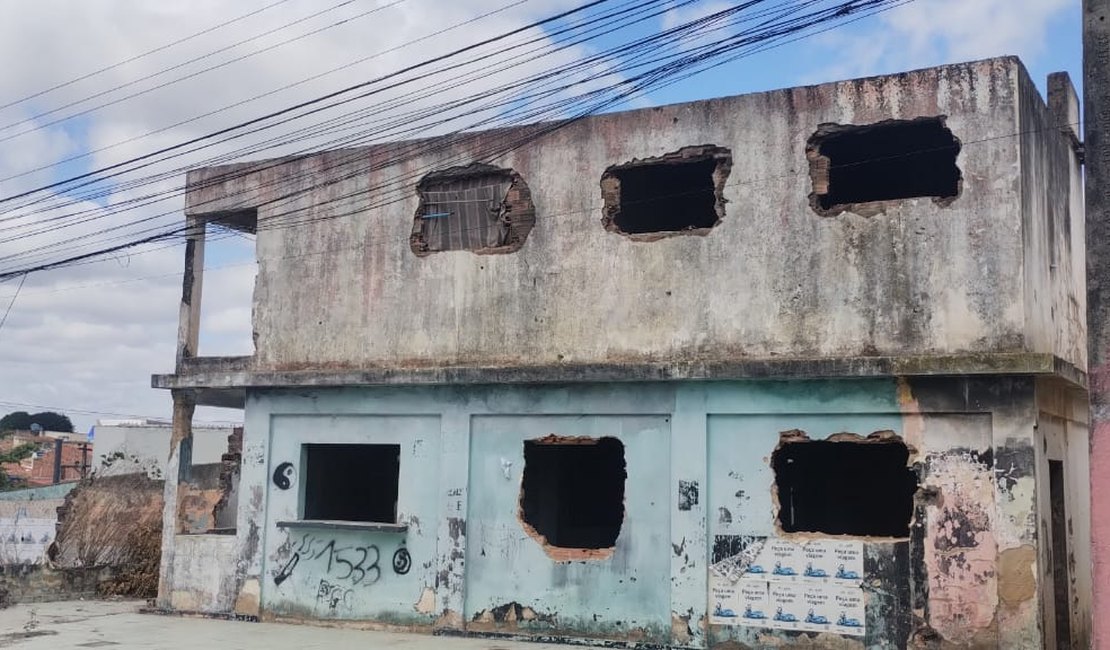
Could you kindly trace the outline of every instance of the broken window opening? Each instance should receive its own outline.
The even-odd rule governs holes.
[[[808,140],[807,150],[813,187],[811,206],[822,216],[832,216],[848,210],[868,216],[880,212],[881,206],[859,209],[861,204],[925,197],[930,197],[944,205],[955,199],[960,192],[962,176],[956,163],[961,147],[960,142],[946,126],[944,117],[891,120],[864,126],[825,124]]]
[[[477,163],[428,174],[417,184],[417,192],[420,200],[410,241],[412,252],[422,256],[435,252],[463,250],[485,254],[513,253],[522,246],[535,222],[535,210],[529,189],[522,176],[514,171]]]
[[[396,523],[399,479],[400,444],[309,444],[303,446],[303,461],[305,469],[303,520],[346,521],[373,523]]]
[[[634,161],[608,168],[602,177],[601,184],[604,203],[603,222],[608,230],[627,235],[659,234],[705,234],[720,222],[724,215],[723,187],[731,169],[731,156],[728,149],[706,145],[685,148],[658,158]]]
[[[626,474],[623,443],[615,438],[564,438],[550,436],[524,442],[524,463],[520,504],[522,521],[533,529],[549,546],[570,549],[607,549],[615,546],[624,518],[624,494]]]
[[[857,536],[907,538],[914,510],[914,496],[919,485],[916,473],[908,465],[909,449],[901,440],[885,438],[865,438],[814,441],[801,437],[783,442],[771,457],[778,500],[778,520],[783,532],[807,532]]]
[[[258,270],[256,244],[258,214],[255,208],[193,215],[189,218],[195,230],[187,246],[183,302],[190,313],[182,326],[190,330],[183,339],[186,349],[180,351],[182,357],[251,356],[256,352],[252,321],[254,290]],[[215,261],[217,266],[234,266],[233,270],[220,272],[218,282],[204,283],[205,259]]]

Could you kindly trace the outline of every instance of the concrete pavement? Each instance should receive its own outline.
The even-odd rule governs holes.
[[[67,602],[23,604],[0,610],[0,649],[45,650],[100,648],[107,650],[136,650],[143,649],[176,650],[207,648],[226,650],[335,650],[345,648],[386,648],[398,650],[556,650],[566,650],[566,646],[505,641],[494,639],[457,638],[270,623],[254,623],[138,613],[143,603],[135,601],[69,601]]]

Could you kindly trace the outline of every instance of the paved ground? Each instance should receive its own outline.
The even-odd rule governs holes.
[[[348,648],[386,648],[400,650],[564,650],[568,647],[485,639],[436,637],[428,635],[401,634],[268,623],[250,623],[138,613],[140,602],[72,601],[15,606],[0,611],[0,649],[51,650],[97,648],[108,650],[129,650],[148,649],[173,650],[217,648],[221,650],[336,650]]]

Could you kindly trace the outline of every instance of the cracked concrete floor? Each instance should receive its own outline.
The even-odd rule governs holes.
[[[270,623],[252,623],[138,613],[143,603],[134,601],[69,601],[52,603],[21,604],[0,611],[0,649],[47,650],[98,648],[111,650],[220,648],[224,650],[306,650],[357,647],[405,650],[432,650],[448,646],[453,650],[556,650],[566,650],[566,646],[504,641],[496,639],[457,638]]]

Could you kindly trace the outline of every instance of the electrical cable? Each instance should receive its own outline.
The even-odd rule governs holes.
[[[688,67],[691,63],[696,63],[716,54],[721,51],[727,51],[727,47],[734,47],[735,43],[725,41],[716,43],[717,51],[711,49],[701,52],[693,57],[687,57],[685,61],[675,62],[656,70],[651,74],[645,76],[649,85],[656,82],[660,79],[664,79],[675,70],[682,70],[683,66]],[[803,27],[814,25],[828,19],[829,13],[813,16]],[[793,33],[788,26],[770,35],[775,36]],[[831,14],[833,17],[846,15],[841,6],[837,13]],[[882,2],[861,3],[861,5],[879,6]],[[625,99],[629,93],[625,91],[615,99]],[[603,102],[601,106],[610,104],[615,100],[609,99]],[[588,114],[599,109],[597,104],[591,110],[584,113]],[[749,38],[747,42],[758,42]],[[519,143],[510,148],[519,147]],[[180,232],[179,228],[171,232]],[[145,237],[143,241],[150,241]],[[744,40],[739,41],[742,45]],[[79,259],[84,259],[84,255]],[[173,233],[167,232],[167,235]]]
[[[0,318],[0,331],[2,331],[4,325],[23,287],[28,274],[24,274],[21,278],[19,284],[6,309],[2,318]]]
[[[332,23],[300,35],[245,54],[221,63],[116,99],[107,101],[63,117],[40,123],[28,129],[0,137],[0,143],[65,122],[169,86],[303,39],[399,4],[407,0],[395,0],[390,3]],[[39,113],[0,128],[0,133],[25,123],[32,122],[64,110],[173,71],[251,42],[351,4],[358,0],[343,0],[327,8],[273,29],[172,66]]]
[[[16,100],[0,105],[0,110],[6,109],[91,78],[109,71],[126,65],[151,55],[213,32],[264,12],[289,1],[290,0],[278,0],[260,8],[205,29],[130,57],[121,61],[108,65],[65,82],[59,83]]]

